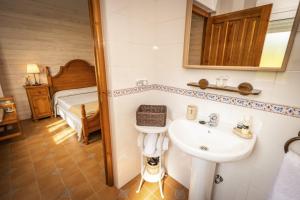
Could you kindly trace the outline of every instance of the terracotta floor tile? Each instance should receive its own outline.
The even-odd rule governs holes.
[[[10,153],[10,152],[7,153],[3,155],[0,155],[0,166],[7,164],[7,162],[11,160]]]
[[[46,157],[53,157],[54,155],[52,149],[47,147],[41,147],[37,149],[31,149],[30,151],[30,155],[32,159],[33,162],[36,162]]]
[[[97,194],[99,198],[99,199],[104,200],[116,200],[118,199],[119,191],[114,187],[108,187],[106,188],[100,192],[97,193]]]
[[[12,199],[15,200],[39,200],[40,198],[39,187],[38,189],[37,183],[34,182],[34,183],[27,185],[16,190],[12,193]]]
[[[52,186],[46,189],[41,191],[41,196],[43,200],[55,200],[70,199],[69,193],[68,192],[65,187],[64,187],[62,183],[60,183]]]
[[[19,151],[15,152],[12,152],[8,155],[10,155],[10,160],[17,160],[25,157],[29,157],[30,155],[28,150],[27,149],[22,151],[17,152]]]
[[[54,160],[50,157],[46,157],[43,159],[33,163],[34,166],[37,171],[38,171],[42,170],[51,166],[54,166],[55,164]]]
[[[55,164],[51,164],[49,165],[45,166],[47,167],[38,168],[35,170],[36,174],[37,179],[38,178],[42,178],[41,177],[45,176],[54,172],[59,172],[58,169]]]
[[[78,185],[75,187],[71,187],[73,188],[69,189],[70,195],[72,200],[81,200],[86,199],[94,194],[94,191],[93,191],[88,183],[83,183]]]
[[[79,171],[72,175],[67,177],[63,177],[63,180],[66,186],[66,187],[71,188],[72,188],[84,183],[87,183],[87,181],[81,172]]]
[[[37,155],[41,153],[47,152],[49,149],[48,147],[47,149],[47,144],[44,142],[39,142],[38,144],[30,146],[28,149],[30,154],[32,155],[30,156],[34,156]]]
[[[7,194],[3,194],[1,195],[0,193],[0,200],[11,200],[11,198],[12,198],[10,193],[5,193]]]
[[[28,163],[26,164],[25,164],[13,167],[10,168],[10,175],[13,180],[15,178],[21,176],[27,173],[35,173],[34,168],[32,163]]]
[[[157,198],[150,192],[146,191],[141,191],[138,193],[136,193],[136,189],[137,188],[133,187],[126,190],[123,190],[121,189],[118,194],[118,200],[130,200],[153,199],[153,200]]]
[[[2,179],[4,177],[9,177],[11,172],[11,169],[10,162],[6,162],[5,164],[4,162],[2,166],[1,164],[0,171],[0,178]],[[8,165],[5,165],[6,164]]]
[[[51,187],[57,185],[61,184],[61,182],[62,184],[61,179],[58,173],[59,172],[54,171],[53,172],[46,175],[38,178],[38,182],[40,190],[42,191],[46,190]]]
[[[22,141],[15,142],[10,145],[11,152],[19,152],[25,149],[27,149],[27,144],[26,140],[20,140]]]
[[[158,183],[153,183],[145,182],[144,180],[141,190],[141,192],[149,193],[153,193],[154,192],[158,189],[159,189],[159,187]],[[141,177],[140,175],[136,177],[124,186],[123,185],[122,189],[130,189],[128,190],[132,189],[136,191],[138,188],[140,181],[140,177]]]
[[[11,182],[9,177],[5,177],[7,178],[1,178],[0,181],[0,196],[7,194],[11,192]]]
[[[92,195],[85,199],[86,200],[101,200],[96,193],[93,193]]]
[[[188,198],[188,197],[185,190],[181,188],[176,188],[168,186],[170,185],[165,184],[163,188],[164,196],[165,197],[164,200],[187,200]],[[155,191],[154,194],[157,199],[162,199],[160,195],[160,193],[159,189]]]
[[[85,151],[81,150],[82,151],[71,152],[70,155],[74,160],[75,161],[78,163],[83,162],[89,158],[87,157],[88,155]]]
[[[89,168],[86,168],[82,169],[82,171],[86,178],[89,179],[96,177],[101,177],[103,174],[103,172],[99,165],[94,166]]]
[[[11,161],[11,167],[18,167],[22,165],[31,164],[32,162],[29,156],[25,157],[24,157],[17,159],[15,159]]]
[[[105,176],[104,178],[94,177],[92,178],[90,178],[87,180],[91,187],[94,191],[95,192],[100,192],[107,187],[105,183]]]
[[[53,152],[54,156],[54,159],[57,160],[64,159],[64,158],[69,156],[69,154],[67,150],[62,146],[62,147],[56,149],[55,148]]]
[[[113,187],[109,187],[105,185],[105,180],[102,145],[100,139],[87,145],[79,143],[75,135],[58,144],[54,140],[55,135],[66,128],[70,129],[63,120],[55,118],[50,118],[34,122],[28,119],[22,122],[25,137],[16,141],[0,143],[0,200],[21,199],[28,200],[26,199],[65,200],[75,200],[79,199],[96,200],[157,200],[161,199],[160,197],[158,184],[153,184],[145,182],[139,195],[135,192],[138,186],[140,179],[139,175],[119,190]],[[188,195],[188,190],[168,176],[165,181],[165,186],[164,191],[166,199],[179,200],[186,200]],[[54,127],[60,125],[59,129]]]
[[[36,181],[35,176],[33,172],[30,172],[26,173],[22,175],[17,177],[11,178],[12,188],[14,189],[18,189],[20,187],[25,186],[32,183]]]
[[[75,165],[73,166],[77,165],[74,160],[71,156],[65,156],[65,157],[61,159],[55,160],[56,165],[59,167],[63,167],[67,165]]]
[[[62,165],[58,167],[58,169],[62,177],[62,178],[69,177],[75,174],[76,173],[80,173],[80,171],[78,167],[79,166],[72,164],[75,162],[71,162],[68,164]]]

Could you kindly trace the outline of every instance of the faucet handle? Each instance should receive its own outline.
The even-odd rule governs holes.
[[[217,122],[219,117],[218,118],[218,114],[217,113],[213,113],[209,115],[209,117],[210,121]]]

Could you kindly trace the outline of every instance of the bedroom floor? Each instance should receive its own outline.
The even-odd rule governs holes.
[[[74,200],[95,199],[107,200],[124,199],[143,199],[154,200],[161,199],[157,184],[145,183],[140,193],[136,195],[135,191],[139,183],[139,177],[137,177],[119,190],[113,187],[107,187],[105,184],[105,178],[102,151],[102,146],[100,137],[96,135],[92,138],[95,140],[88,145],[80,144],[76,139],[75,133],[63,120],[56,118],[49,118],[35,122],[27,120],[22,122],[24,137],[14,141],[4,142],[0,142],[0,199],[6,200],[15,199],[30,200],[41,199],[66,200],[70,199]],[[164,184],[165,199],[180,200],[186,200],[188,195],[188,190],[170,177],[166,177]]]

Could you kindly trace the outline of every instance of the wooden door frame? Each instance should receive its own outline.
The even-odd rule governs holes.
[[[109,115],[108,96],[106,76],[106,71],[104,54],[103,39],[101,17],[100,0],[88,0],[89,6],[89,11],[91,28],[94,44],[95,63],[98,93],[100,114],[100,120],[102,137],[104,161],[106,179],[106,183],[109,187],[114,185],[113,169],[112,152],[111,139]]]

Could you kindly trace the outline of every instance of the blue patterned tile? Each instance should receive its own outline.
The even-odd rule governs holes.
[[[243,98],[228,96],[205,92],[199,89],[185,89],[176,87],[157,84],[153,84],[141,87],[137,87],[127,88],[109,91],[109,96],[116,97],[134,94],[152,90],[156,90],[180,95],[208,100],[243,107],[279,114],[285,115],[293,117],[300,118],[300,108],[289,106],[271,103],[262,102],[248,99],[247,98]]]

